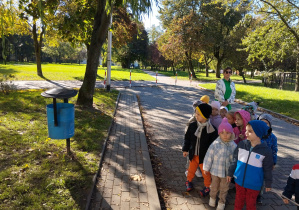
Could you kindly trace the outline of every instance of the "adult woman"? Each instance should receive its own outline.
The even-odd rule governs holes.
[[[219,80],[216,85],[215,94],[215,99],[219,101],[220,102],[222,106],[226,106],[228,109],[229,110],[231,109],[231,105],[230,104],[234,103],[235,96],[236,94],[235,84],[231,81],[230,77],[232,73],[232,69],[230,67],[226,67],[223,72],[224,78]]]

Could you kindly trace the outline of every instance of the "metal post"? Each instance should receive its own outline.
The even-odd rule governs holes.
[[[53,102],[54,116],[54,126],[58,126],[57,111],[57,109],[56,98],[53,98]]]
[[[175,86],[177,83],[177,70],[176,72],[176,76],[175,81]]]
[[[67,154],[70,155],[71,154],[70,147],[70,138],[67,138],[66,141],[67,150]],[[68,103],[68,99],[66,97],[64,100],[64,103]]]
[[[108,41],[107,58],[107,91],[110,91],[111,79],[111,54],[112,38],[112,32],[110,28],[112,24],[112,13],[110,13],[110,24],[108,32]]]
[[[106,88],[106,68],[105,70],[104,83],[104,88]]]
[[[130,88],[131,86],[131,68],[130,70]]]

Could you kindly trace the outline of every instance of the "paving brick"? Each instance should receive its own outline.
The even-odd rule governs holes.
[[[118,205],[119,206],[121,201],[121,197],[120,194],[115,195],[114,193],[112,196],[112,201],[111,205]]]
[[[130,202],[130,209],[135,209],[139,208],[140,204],[139,203],[139,199],[136,197],[131,197]]]

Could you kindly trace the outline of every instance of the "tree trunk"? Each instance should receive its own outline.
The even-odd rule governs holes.
[[[299,54],[298,52],[296,62],[296,78],[295,87],[295,91],[299,91],[299,57],[298,59]],[[299,48],[298,51],[299,52]]]
[[[208,58],[207,60],[206,55],[204,55],[205,66],[206,76],[207,77],[209,77],[208,67],[209,69],[208,62]]]
[[[34,43],[35,53],[37,68],[37,75],[41,77],[43,77],[43,75],[41,65],[41,49],[42,41],[43,31],[44,31],[42,28],[42,32],[40,34],[40,42],[38,42],[37,33],[36,23],[33,24],[33,28],[32,30]]]
[[[77,104],[87,107],[93,107],[93,97],[98,67],[99,63],[100,53],[102,46],[106,39],[107,34],[110,22],[110,16],[106,13],[105,8],[106,1],[98,0],[97,3],[97,11],[95,15],[93,28],[90,45],[87,54],[87,59],[86,70],[84,78],[83,83],[79,91],[78,99],[77,100]]]
[[[222,59],[217,59],[216,73],[216,77],[219,78],[221,78],[220,74],[220,70],[222,61]]]
[[[242,76],[244,84],[246,84],[247,83],[244,75],[243,69],[240,69],[239,71],[239,75]]]
[[[195,74],[193,65],[191,55],[191,51],[190,53],[186,52],[185,51],[186,58],[187,56],[188,65],[189,69],[192,74],[193,79],[194,78],[197,78]]]
[[[172,61],[171,65],[173,73],[175,74],[174,61]]]

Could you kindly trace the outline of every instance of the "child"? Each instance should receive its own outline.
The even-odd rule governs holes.
[[[282,195],[288,198],[288,199],[284,198],[283,200],[285,204],[288,204],[289,202],[289,198],[290,200],[295,193],[295,202],[299,204],[299,164],[295,164],[292,169],[291,173],[288,178],[286,187],[285,187],[283,192]],[[297,206],[297,210],[299,210],[299,206]]]
[[[228,121],[232,126],[234,129],[236,127],[234,115],[235,112],[233,111],[229,111],[228,113],[227,111],[226,117]]]
[[[241,108],[244,110],[249,112],[250,114],[251,120],[256,120],[257,118],[256,111],[258,107],[259,103],[260,102],[254,102],[254,101],[249,103],[243,107]]]
[[[195,116],[197,121],[190,124],[185,134],[184,141],[182,149],[184,158],[185,156],[186,158],[189,152],[189,159],[190,161],[188,171],[187,180],[185,184],[186,186],[186,190],[189,191],[193,189],[192,181],[198,166],[202,169],[203,165],[203,161],[206,153],[208,149],[211,144],[218,136],[217,129],[210,123],[208,119],[212,112],[212,107],[207,104],[201,104],[196,107]],[[199,192],[203,196],[209,195],[210,190],[211,176],[208,172],[207,174],[203,174],[205,188]]]
[[[186,133],[189,126],[192,122],[196,122],[195,114],[195,110],[198,105],[204,103],[206,102],[204,102],[200,100],[201,101],[194,101],[192,106],[193,106],[194,111],[194,115],[193,113],[192,116],[188,121],[185,128],[185,133]],[[195,173],[196,176],[198,177],[202,177],[202,174],[199,168],[198,167]],[[189,160],[187,156],[186,160],[187,158],[186,169],[185,174],[187,177],[189,165]],[[210,97],[205,95],[201,97],[201,99],[206,100],[207,96],[208,98]]]
[[[213,125],[218,129],[219,126],[222,120],[222,119],[219,113],[220,109],[220,102],[218,101],[212,101],[211,104],[212,109],[212,113],[210,117],[210,121],[212,125]]]
[[[265,142],[266,142],[268,147],[272,150],[273,161],[274,165],[273,168],[274,168],[277,162],[277,154],[278,150],[277,145],[277,138],[272,132],[272,123],[273,117],[269,114],[262,114],[258,119],[263,121],[270,127],[271,131],[267,139],[261,139],[262,143]]]
[[[220,109],[220,114],[221,118],[223,118],[227,116],[225,115],[229,112],[228,111],[227,107],[223,106],[221,106]]]
[[[271,191],[272,178],[272,174],[273,160],[271,150],[265,143],[261,143],[261,139],[267,136],[269,128],[265,122],[257,120],[251,120],[246,127],[246,134],[247,140],[241,141],[238,145],[234,153],[234,160],[233,164],[229,167],[229,175],[227,178],[229,182],[233,176],[235,180],[236,186],[235,210],[241,210],[243,207],[246,199],[246,209],[256,209],[256,200],[260,190],[261,190],[264,180],[265,182],[266,192]]]
[[[236,111],[234,115],[236,127],[234,128],[234,132],[236,137],[235,142],[237,144],[241,141],[245,139],[245,135],[246,127],[247,124],[250,120],[250,113],[244,110],[238,110],[240,111]]]
[[[267,138],[261,140],[262,144],[264,142],[266,142],[267,146],[272,150],[273,164],[273,170],[277,162],[277,154],[278,150],[277,145],[277,138],[272,132],[272,121],[273,117],[269,114],[265,114],[264,112],[258,119],[265,122],[270,128],[269,133]],[[262,198],[261,200],[262,190],[261,192],[257,198],[257,202],[258,204],[262,204]]]
[[[220,199],[218,203],[217,210],[224,210],[225,206],[226,198],[229,188],[229,182],[227,182],[228,170],[229,166],[232,161],[233,153],[237,145],[233,142],[234,135],[232,126],[228,123],[227,118],[224,118],[219,126],[218,132],[219,136],[211,145],[208,150],[204,159],[203,168],[203,173],[210,172],[212,177],[209,205],[212,207],[216,207],[216,197],[219,190],[219,199]]]

